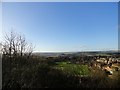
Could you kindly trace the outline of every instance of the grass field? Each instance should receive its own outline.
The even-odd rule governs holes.
[[[55,66],[53,68],[60,70],[64,73],[70,75],[80,76],[83,75],[89,75],[90,74],[90,70],[89,70],[87,65],[83,65],[75,64],[68,62],[57,62]]]

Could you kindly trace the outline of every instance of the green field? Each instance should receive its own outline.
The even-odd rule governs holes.
[[[80,76],[89,75],[90,74],[90,70],[89,70],[87,65],[83,65],[75,64],[68,62],[57,62],[55,66],[53,68],[60,70],[64,73],[70,75]]]

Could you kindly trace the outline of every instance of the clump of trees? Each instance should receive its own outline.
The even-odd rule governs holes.
[[[23,36],[12,31],[11,30],[10,34],[5,34],[3,42],[1,43],[2,47],[2,51],[3,55],[7,55],[7,56],[11,57],[15,56],[13,57],[20,56],[21,56],[21,57],[25,55],[28,55],[28,57],[32,54],[33,50],[33,46],[32,43],[28,43],[26,40],[25,36]]]

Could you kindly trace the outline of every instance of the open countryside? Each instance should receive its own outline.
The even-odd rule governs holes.
[[[2,8],[2,22],[0,22],[3,28],[0,31],[0,52],[2,60],[2,89],[20,89],[20,90],[28,88],[40,89],[43,88],[95,88],[93,89],[104,88],[108,89],[115,88],[120,88],[120,57],[118,37],[118,15],[119,3],[115,2],[21,2],[23,3],[17,2],[5,2],[1,4]]]

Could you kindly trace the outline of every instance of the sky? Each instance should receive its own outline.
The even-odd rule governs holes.
[[[20,3],[16,2],[6,2],[2,3],[2,33],[7,32],[8,32],[12,29],[16,32],[20,33],[25,35],[28,42],[32,42],[35,47],[35,52],[69,52],[80,51],[84,51],[109,50],[113,50],[118,49],[118,6],[117,2],[104,2],[100,3],[96,2],[80,2],[78,3],[68,2],[26,2]]]
[[[7,2],[119,2],[119,0],[2,0],[0,1]]]

